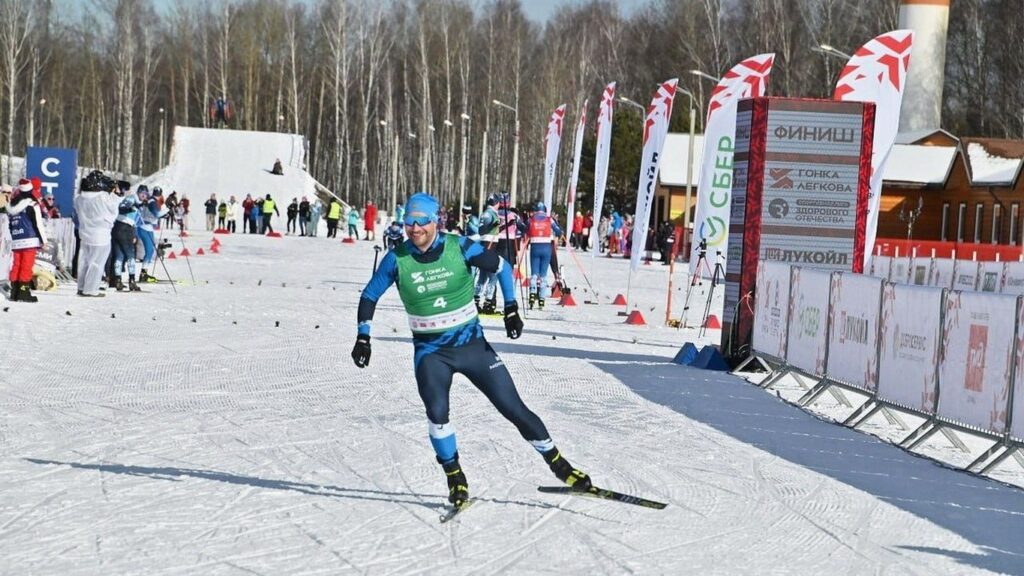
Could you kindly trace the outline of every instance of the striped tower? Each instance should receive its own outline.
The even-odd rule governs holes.
[[[900,115],[899,132],[937,129],[941,127],[942,96],[950,0],[901,0],[899,11],[899,28],[914,30],[913,54],[909,68],[907,84]]]

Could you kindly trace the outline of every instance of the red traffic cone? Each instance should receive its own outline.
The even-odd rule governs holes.
[[[355,240],[351,237],[347,237],[342,240],[342,243],[347,244],[354,244],[355,242]]]
[[[217,234],[224,235],[229,233],[227,229],[223,228],[218,228],[213,231],[213,234]]]
[[[625,298],[622,294],[618,294],[611,304],[616,305],[624,306],[628,304]]]
[[[626,324],[635,325],[647,325],[642,315],[639,310],[634,309],[634,310],[630,312],[625,322]]]
[[[563,294],[560,301],[560,305],[565,307],[570,306],[575,306],[577,305],[572,295],[573,294]]]
[[[219,247],[217,244],[213,244],[210,248],[210,252],[214,254],[219,254]]]
[[[714,329],[721,329],[721,324],[719,320],[714,314],[708,316],[704,324],[703,328]]]
[[[276,232],[270,232],[265,235],[268,237],[277,238],[281,238],[282,234],[279,232],[274,231]]]
[[[177,259],[177,257],[173,251],[171,251],[166,258],[167,259]]]
[[[191,256],[191,252],[187,249],[189,248],[184,248],[180,253],[181,256]]]
[[[203,248],[201,247],[197,250],[196,255],[196,256],[205,255],[205,252]]]
[[[552,298],[562,298],[563,295],[561,289],[560,284],[556,283],[553,288],[551,294]]]

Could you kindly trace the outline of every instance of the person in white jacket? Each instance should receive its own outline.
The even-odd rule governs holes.
[[[77,285],[79,296],[94,297],[104,296],[99,290],[104,270],[111,248],[111,232],[118,213],[118,207],[122,199],[112,192],[117,188],[115,181],[96,169],[81,180],[79,195],[74,200],[75,215],[78,224],[81,247],[79,256]]]
[[[242,205],[236,200],[235,196],[232,195],[227,205],[227,230],[232,234],[236,233],[237,222],[243,218],[242,213]]]

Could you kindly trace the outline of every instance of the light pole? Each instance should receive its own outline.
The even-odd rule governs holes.
[[[689,97],[689,139],[687,165],[687,178],[686,199],[684,207],[683,232],[683,247],[689,256],[690,220],[691,201],[692,195],[693,163],[695,140],[695,134],[696,112],[694,105],[694,97],[693,92],[677,87],[677,91],[684,93]]]
[[[35,109],[30,114],[29,120],[28,133],[27,141],[29,146],[34,146],[34,131]],[[43,98],[38,101],[40,108],[46,103],[46,99]]]
[[[488,157],[488,133],[485,128],[482,138],[482,146],[479,183],[478,208],[477,214],[482,213],[485,199],[487,184],[487,172],[486,172]]]
[[[446,119],[442,122],[446,129],[442,137],[445,143],[443,149],[444,150],[443,157],[444,165],[441,170],[443,185],[446,195],[450,200],[454,200],[455,196],[455,188],[452,180],[454,177],[454,130],[453,132],[454,124],[450,119]]]
[[[462,120],[462,146],[459,177],[459,209],[461,214],[462,208],[465,204],[466,174],[466,168],[468,144],[468,137],[470,116],[463,112],[460,116]]]
[[[513,154],[513,158],[511,182],[511,191],[510,206],[515,207],[517,204],[517,187],[519,151],[520,126],[517,106],[515,108],[495,99],[491,102],[499,107],[514,112],[515,125]]]
[[[158,166],[158,170],[164,168],[165,139],[165,121],[166,117],[165,110],[162,106],[159,110],[161,120],[159,134],[159,144],[158,148],[159,152],[158,154],[159,158]]]
[[[717,84],[721,79],[703,72],[702,70],[694,69],[689,71],[691,74],[704,79],[709,80]],[[699,97],[698,101],[701,112],[701,121],[702,133],[704,130],[704,124],[705,120],[703,110],[703,85],[698,82],[699,93]]]

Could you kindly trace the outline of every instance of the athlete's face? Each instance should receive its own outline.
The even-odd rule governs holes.
[[[425,224],[415,223],[405,226],[406,234],[415,246],[422,251],[425,251],[433,242],[436,236],[437,226],[436,222],[429,222]]]

